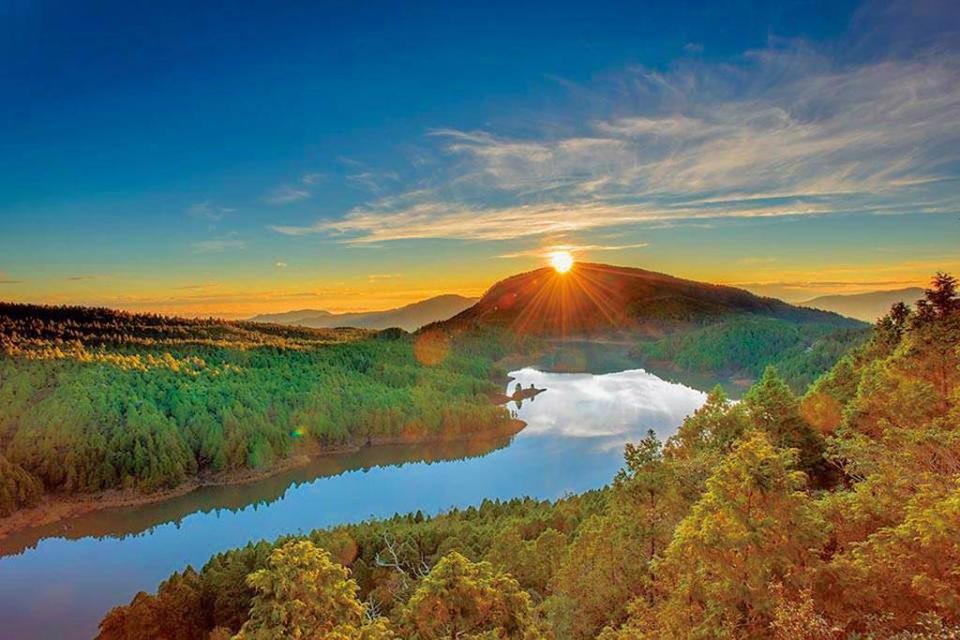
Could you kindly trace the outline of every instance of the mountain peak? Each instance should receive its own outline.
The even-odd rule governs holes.
[[[569,272],[562,274],[550,268],[542,268],[509,277],[493,285],[476,304],[449,320],[450,325],[481,325],[508,328],[516,332],[551,337],[594,337],[621,334],[658,336],[680,329],[708,324],[736,314],[753,314],[801,322],[824,322],[841,325],[857,324],[830,312],[795,307],[777,299],[761,297],[734,287],[698,282],[642,269],[591,263],[576,263]]]
[[[869,322],[873,322],[888,312],[893,304],[900,302],[911,305],[924,296],[924,289],[917,287],[910,287],[893,290],[886,290],[854,294],[839,294],[822,296],[798,303],[803,306],[830,311],[849,317]]]
[[[304,310],[256,316],[251,321],[303,326],[317,328],[351,327],[378,330],[397,326],[408,331],[413,331],[426,324],[446,319],[460,312],[476,302],[476,298],[469,298],[455,294],[442,294],[397,308],[379,311],[344,313],[339,314],[316,310]]]

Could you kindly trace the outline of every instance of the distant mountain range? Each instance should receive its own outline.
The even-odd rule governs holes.
[[[317,328],[351,327],[375,330],[397,327],[413,332],[422,326],[452,317],[473,305],[478,299],[448,293],[398,308],[381,311],[337,314],[322,310],[308,309],[296,310],[283,313],[257,315],[249,320],[254,322],[301,326]]]
[[[687,280],[641,269],[578,262],[569,273],[561,274],[550,268],[543,268],[511,277],[496,283],[477,303],[439,325],[445,327],[487,326],[507,328],[517,332],[547,337],[592,338],[618,335],[655,337],[717,323],[744,314],[778,319],[800,324],[820,323],[843,327],[860,327],[860,323],[827,311],[798,307],[776,299],[758,296],[742,289]]]
[[[911,306],[919,299],[923,297],[924,289],[915,287],[895,290],[881,291],[857,294],[821,296],[798,304],[808,307],[829,311],[868,322],[873,322],[888,312],[891,306],[899,302],[903,302]]]

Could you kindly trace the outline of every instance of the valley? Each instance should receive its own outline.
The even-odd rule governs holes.
[[[794,461],[818,488],[835,486],[837,472],[826,463],[826,444],[843,421],[852,419],[849,375],[864,376],[876,359],[894,357],[896,343],[913,335],[904,318],[888,318],[871,330],[855,321],[731,290],[623,268],[574,265],[561,283],[546,271],[497,282],[471,309],[412,334],[399,330],[320,329],[122,314],[107,310],[6,306],[2,318],[5,373],[0,393],[12,409],[4,415],[6,528],[0,543],[0,572],[9,577],[0,599],[11,638],[29,638],[38,629],[61,638],[89,637],[108,608],[135,591],[149,591],[165,574],[250,541],[317,531],[366,531],[360,522],[404,512],[418,513],[415,522],[440,523],[479,503],[510,512],[521,498],[546,515],[559,508],[573,518],[565,535],[586,536],[579,528],[608,512],[626,477],[642,447],[669,447],[671,465],[690,455],[685,503],[701,492],[705,478],[758,428],[798,455]],[[128,640],[145,621],[144,594],[102,620],[100,640]],[[37,617],[20,595],[43,593],[48,583],[73,594],[58,616]],[[92,446],[109,448],[93,468],[75,453],[50,467],[65,436],[73,453]],[[41,421],[67,408],[81,418],[72,429],[51,430]],[[83,568],[88,562],[129,567],[106,583]],[[635,315],[614,317],[604,314],[596,283],[622,306]],[[362,589],[375,593],[378,577],[356,567]],[[565,589],[558,567],[537,589]],[[696,428],[726,439],[701,450]],[[617,620],[627,626],[623,601],[613,600]],[[565,304],[530,311],[554,296]],[[349,397],[353,412],[336,413],[338,403]],[[200,635],[220,624],[207,621],[193,628]],[[512,561],[501,557],[498,565],[525,575]],[[480,545],[491,554],[499,533]],[[659,454],[641,465],[668,464]],[[144,569],[130,570],[132,556]],[[599,630],[589,625],[574,636]]]
[[[238,576],[268,576],[289,569],[302,576],[313,567],[348,567],[350,602],[379,611],[373,621],[351,617],[349,603],[337,614],[350,633],[384,638],[467,621],[515,636],[613,639],[711,637],[718,628],[740,629],[735,637],[806,638],[948,638],[953,631],[957,608],[942,596],[960,589],[953,567],[960,560],[957,461],[957,392],[960,387],[960,303],[953,278],[940,274],[913,313],[896,308],[876,325],[869,341],[850,350],[798,398],[772,367],[734,404],[717,387],[707,395],[636,370],[603,375],[512,371],[521,387],[548,390],[517,404],[517,415],[529,424],[509,446],[481,458],[468,474],[431,485],[430,496],[484,486],[482,502],[437,513],[429,509],[322,528],[217,554],[198,571],[191,567],[172,574],[153,595],[140,594],[102,619],[99,640],[128,640],[143,630],[186,637],[244,635],[269,621],[260,617],[258,580]],[[427,596],[445,608],[451,591],[477,604],[485,599],[516,609],[506,621],[467,610],[439,620],[419,603]],[[534,456],[509,459],[534,443]],[[527,484],[523,499],[512,492],[518,484]],[[500,458],[508,462],[495,470],[485,465]],[[283,608],[290,602],[281,596],[272,601]]]
[[[620,466],[622,445],[653,429],[667,438],[681,421],[704,401],[704,393],[667,383],[640,371],[605,375],[543,373],[531,368],[511,372],[512,382],[503,389],[511,392],[515,384],[547,390],[543,393],[511,404],[511,412],[527,426],[514,436],[409,445],[384,445],[316,458],[306,465],[245,484],[204,487],[159,503],[100,511],[36,529],[23,531],[0,541],[0,574],[9,578],[0,585],[0,615],[6,622],[6,639],[34,638],[37,632],[66,639],[91,637],[106,609],[139,590],[152,590],[158,581],[187,562],[199,567],[213,554],[254,540],[406,512],[434,515],[455,507],[465,508],[489,500],[508,500],[527,496],[540,500],[554,500],[564,495],[603,487]],[[53,616],[37,617],[31,613],[30,600],[53,598],[57,590],[67,588],[76,594],[88,594]],[[108,571],[138,557],[137,570],[113,571],[109,586],[99,574],[90,574],[83,568],[93,561]]]
[[[779,366],[795,390],[801,390],[867,334],[862,324],[833,314],[795,307],[741,290],[688,281],[637,269],[578,263],[565,275],[550,269],[515,276],[496,284],[471,308],[410,335],[398,327],[378,332],[131,315],[104,309],[0,305],[0,343],[6,355],[0,362],[0,396],[10,407],[0,418],[2,480],[0,537],[20,528],[93,509],[166,499],[201,486],[249,480],[306,462],[311,456],[374,444],[426,442],[501,435],[517,430],[508,414],[493,402],[505,362],[539,362],[551,371],[600,373],[642,367],[705,387],[721,381],[736,395],[769,365]],[[64,427],[48,429],[50,419]]]

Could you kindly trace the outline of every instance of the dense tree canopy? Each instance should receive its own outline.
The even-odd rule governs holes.
[[[70,494],[119,488],[149,491],[172,488],[196,476],[243,470],[266,469],[296,452],[356,446],[379,440],[402,441],[459,437],[478,432],[500,433],[509,427],[507,410],[493,405],[487,396],[500,388],[492,380],[501,374],[492,363],[504,352],[500,339],[461,335],[450,341],[448,350],[427,364],[416,358],[416,338],[398,330],[375,334],[353,330],[317,330],[267,325],[133,315],[96,309],[0,305],[0,446],[0,516],[36,503],[42,490]]]
[[[794,391],[802,391],[835,363],[848,350],[866,340],[869,331],[864,327],[842,327],[829,323],[795,323],[780,319],[749,315],[739,315],[710,326],[673,334],[658,340],[641,342],[635,349],[635,353],[644,361],[667,364],[669,370],[682,374],[706,373],[731,379],[757,379],[769,365],[774,365]]]
[[[238,640],[272,640],[276,638],[307,639],[337,634],[347,636],[354,635],[361,624],[363,608],[356,596],[359,587],[349,576],[349,570],[332,561],[329,552],[318,548],[310,540],[291,541],[272,552],[267,561],[267,566],[248,575],[245,583],[254,590],[248,618],[236,636]]]
[[[770,585],[788,582],[792,592],[804,586],[805,570],[816,564],[818,550],[825,540],[824,522],[814,507],[812,498],[802,490],[806,480],[803,472],[796,470],[794,450],[777,449],[764,431],[757,431],[739,443],[717,467],[706,483],[706,490],[674,532],[673,538],[657,568],[663,600],[658,612],[656,628],[661,638],[759,637],[770,625],[775,603]]]
[[[472,562],[454,550],[442,558],[422,580],[402,610],[401,617],[407,636],[415,640],[474,639],[492,636],[506,640],[531,640],[539,636],[534,623],[530,597],[510,575],[498,572],[487,562]]]
[[[350,577],[359,587],[358,598],[363,604],[363,630],[385,615],[400,638],[403,623],[411,624],[429,595],[445,588],[456,589],[469,599],[473,581],[483,584],[481,605],[494,604],[500,612],[499,624],[481,626],[476,633],[532,632],[531,624],[537,620],[535,608],[543,596],[534,594],[534,584],[543,589],[541,575],[552,572],[554,559],[565,546],[565,541],[578,530],[584,519],[601,512],[607,501],[604,492],[591,492],[553,504],[523,498],[506,502],[486,501],[482,505],[429,518],[414,514],[313,532],[306,538],[316,547],[327,549],[336,561],[350,568]],[[144,638],[191,639],[218,629],[235,635],[248,620],[257,592],[246,580],[247,576],[269,567],[272,553],[299,538],[284,538],[274,543],[260,542],[214,556],[198,574],[190,568],[163,583],[155,597],[140,593],[130,605],[113,609],[101,624],[100,640],[129,640]],[[151,621],[179,616],[198,636],[162,628],[145,632],[144,620]],[[186,580],[196,585],[191,604],[182,603],[173,586]],[[530,571],[531,583],[519,578],[522,570],[507,576],[507,567],[537,567],[550,553],[545,569]],[[451,558],[424,591],[420,589],[429,575],[454,551],[467,561]],[[523,550],[540,548],[539,560],[525,556]],[[511,596],[505,600],[490,592],[491,585]],[[464,580],[456,578],[461,570]]]

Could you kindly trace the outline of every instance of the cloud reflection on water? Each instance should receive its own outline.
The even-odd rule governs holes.
[[[518,383],[525,387],[547,388],[546,392],[523,402],[516,415],[528,424],[522,433],[523,437],[595,438],[597,450],[608,450],[621,447],[627,442],[640,440],[650,428],[663,440],[673,434],[683,419],[706,401],[706,393],[678,384],[667,382],[641,369],[629,370],[601,375],[570,373],[547,373],[529,367],[509,373],[516,380],[509,385],[510,390]]]

